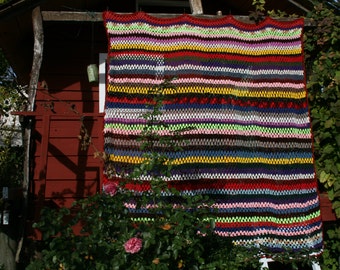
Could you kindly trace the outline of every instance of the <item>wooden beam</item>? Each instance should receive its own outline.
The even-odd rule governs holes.
[[[103,20],[102,16],[102,12],[80,12],[58,11],[42,11],[42,17],[44,21],[58,21],[63,22],[61,21],[80,22],[102,22]],[[149,15],[160,18],[171,18],[176,17],[182,14],[158,13],[149,13]],[[212,19],[220,18],[224,16],[218,15],[196,14],[192,14],[192,16],[199,18]],[[241,16],[235,15],[234,18],[242,22],[249,23],[256,23],[250,20],[248,16]],[[295,18],[274,18],[280,21],[290,21],[295,20]],[[305,26],[312,26],[311,21],[305,18]],[[133,14],[131,13],[118,13],[121,14]]]
[[[293,0],[289,0],[287,1],[291,3],[302,10],[307,13],[311,11],[300,4]]]
[[[136,11],[139,11],[139,7],[142,6],[155,6],[178,7],[190,7],[189,3],[188,1],[184,1],[166,0],[161,0],[163,1],[157,0],[137,0],[136,3]]]
[[[99,22],[103,21],[102,14],[101,12],[94,12],[90,13],[86,12],[79,12],[57,11],[42,11],[42,16],[44,21],[68,21],[81,22],[85,21],[92,22]],[[176,17],[181,15],[181,14],[159,13],[149,13],[149,15],[160,18],[171,18]],[[219,17],[215,15],[205,15],[199,14],[193,15],[195,14],[192,15],[196,17],[209,18],[213,19]],[[235,18],[244,18],[241,20],[243,20],[249,17],[247,16],[235,16]],[[131,13],[125,13],[128,14],[133,14]],[[118,14],[122,14],[124,13],[120,13]]]
[[[201,0],[189,0],[190,5],[191,9],[193,15],[198,15],[203,14],[203,11],[202,4]]]
[[[42,11],[41,13],[44,21],[66,21],[83,22],[87,22],[85,21],[92,22],[102,22],[103,20],[102,16],[103,16],[101,12],[79,12],[59,11]]]
[[[28,106],[27,111],[33,111],[34,109],[36,93],[40,74],[41,63],[42,65],[43,51],[44,38],[42,18],[39,6],[32,11],[32,18],[34,38],[33,57],[30,82],[29,84],[28,99]]]
[[[43,46],[44,40],[43,25],[40,7],[34,8],[32,12],[32,19],[34,40],[33,53],[33,61],[31,70],[29,87],[28,92],[28,100],[27,111],[34,111],[35,101],[39,78],[43,55]],[[31,119],[26,119],[24,127],[23,145],[24,147],[24,173],[22,185],[23,193],[22,220],[19,244],[18,245],[16,255],[16,261],[19,262],[20,255],[25,235],[25,230],[26,220],[28,213],[28,192],[30,184],[31,170],[31,140],[32,130],[34,126],[33,123],[33,119],[29,118]]]

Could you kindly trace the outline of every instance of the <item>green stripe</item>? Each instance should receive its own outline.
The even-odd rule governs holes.
[[[276,128],[266,127],[254,125],[247,125],[247,126],[235,124],[217,124],[211,123],[207,124],[203,123],[192,123],[188,124],[170,124],[165,130],[174,131],[182,129],[186,129],[199,130],[204,129],[223,130],[228,131],[232,130],[253,132],[254,131],[271,134],[297,134],[310,135],[310,129],[308,128],[298,129],[300,128]],[[126,124],[110,123],[106,123],[104,128],[107,129],[113,128],[114,129],[119,129],[129,131],[141,131],[145,128],[145,124]],[[161,131],[165,129],[160,126],[154,126],[153,129],[155,131]]]
[[[308,221],[320,216],[320,210],[317,211],[308,215],[301,215],[293,217],[282,218],[271,216],[253,216],[253,212],[252,214],[251,212],[252,216],[245,216],[225,217],[216,217],[216,221],[219,222],[227,223],[240,222],[272,222],[278,224],[284,224],[299,223]]]
[[[174,37],[175,32],[182,35],[185,34],[199,34],[201,38],[205,36],[208,37],[215,35],[219,37],[228,36],[233,36],[238,39],[260,39],[272,38],[273,35],[279,39],[285,36],[284,40],[290,40],[295,39],[300,37],[301,33],[301,28],[296,28],[292,29],[283,31],[274,27],[269,27],[259,30],[247,31],[230,26],[224,27],[220,26],[211,28],[201,27],[191,25],[187,24],[180,25],[164,26],[154,26],[147,23],[141,23],[141,22],[129,24],[130,23],[118,24],[108,22],[106,26],[108,30],[114,32],[114,34],[125,34],[129,32],[138,31],[142,30],[146,32],[159,34],[163,36],[166,35],[171,35]]]

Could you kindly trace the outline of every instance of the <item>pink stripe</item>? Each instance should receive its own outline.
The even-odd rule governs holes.
[[[229,135],[250,136],[254,136],[274,138],[291,138],[310,139],[312,135],[308,134],[287,134],[269,133],[265,133],[257,131],[251,131],[225,130],[203,129],[197,129],[189,131],[183,133],[183,135],[198,134],[208,134],[212,135],[216,134],[223,135]],[[109,133],[120,135],[139,135],[141,134],[141,130],[125,130],[110,128],[105,128],[104,130],[104,134]],[[173,133],[168,131],[159,131],[159,135],[165,136],[168,135],[173,135]]]
[[[255,35],[250,38],[244,37],[246,36],[241,37],[239,36],[226,33],[222,34],[210,34],[206,37],[211,38],[216,38],[237,39],[243,41],[247,40],[250,41],[259,41],[271,39],[279,40],[288,41],[296,39],[299,39],[301,34],[299,33],[295,35],[290,35],[289,37],[285,36],[271,35],[267,35],[263,37],[256,37]],[[184,33],[193,37],[201,37],[201,33],[188,32],[184,32],[184,31],[180,33],[167,33],[169,34],[153,32],[152,35],[154,36],[158,36],[163,38],[167,38],[169,37],[171,38],[182,35]],[[109,33],[116,36],[123,34],[131,34],[131,32],[117,31],[113,29],[109,29],[108,32]],[[150,35],[150,31],[146,31],[137,29],[133,29],[133,34],[143,34]],[[272,30],[276,28],[267,28],[268,32],[270,32],[269,30],[274,31]],[[228,27],[224,27],[225,30],[224,31],[228,31]],[[232,27],[232,28],[237,29],[236,27]],[[222,27],[221,32],[222,33],[223,31]]]
[[[236,203],[220,204],[216,203],[211,206],[214,207],[221,209],[225,209],[244,208],[261,208],[263,207],[270,208],[278,210],[283,209],[289,209],[304,208],[308,206],[313,205],[318,203],[318,199],[315,199],[305,203],[281,204],[276,204],[268,202],[264,203],[261,202],[257,203]]]
[[[254,222],[254,228],[260,228],[255,231],[244,230],[240,230],[236,232],[218,232],[218,234],[225,236],[231,237],[240,236],[253,236],[271,234],[285,236],[296,236],[301,235],[305,237],[307,234],[311,234],[317,231],[321,228],[321,225],[307,229],[308,228],[302,228],[304,229],[296,232],[281,231],[278,229],[277,230],[273,229],[261,229],[262,224],[256,225],[256,222]],[[235,227],[240,227],[241,225],[239,222],[237,226],[235,224]],[[279,228],[280,223],[279,225],[278,223],[278,228]]]
[[[224,86],[229,85],[234,85],[240,87],[255,87],[260,88],[258,87],[269,88],[288,88],[301,89],[301,91],[304,91],[304,83],[290,83],[278,82],[270,83],[262,82],[258,83],[246,82],[240,82],[229,80],[210,80],[198,77],[193,78],[182,78],[174,80],[173,83],[174,85],[179,84],[197,84],[220,85]],[[115,77],[109,79],[109,82],[113,84],[115,83],[120,84],[151,84],[160,83],[161,80],[135,77],[133,78],[113,78]]]

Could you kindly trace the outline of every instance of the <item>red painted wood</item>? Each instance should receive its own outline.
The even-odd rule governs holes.
[[[103,114],[99,114],[99,101],[98,84],[88,84],[86,70],[87,61],[82,54],[85,50],[72,49],[72,53],[65,53],[63,57],[55,56],[51,58],[46,54],[44,60],[44,64],[41,71],[41,77],[44,82],[40,83],[36,98],[35,111],[31,117],[35,117],[34,144],[34,166],[31,190],[34,200],[34,209],[31,222],[38,220],[40,211],[44,205],[53,205],[53,207],[70,207],[74,201],[92,195],[101,190],[103,164],[101,160],[94,158],[94,152],[103,150]],[[91,145],[86,149],[81,149],[81,141],[78,137],[83,123],[91,137]],[[40,239],[41,235],[37,231],[29,230],[29,234],[32,238]],[[68,65],[65,61],[64,56],[73,58]],[[45,119],[49,119],[48,124]],[[70,47],[64,49],[70,50]]]
[[[81,180],[89,180],[98,179],[100,173],[99,168],[101,165],[101,160],[97,159],[92,156],[70,156],[66,155],[64,156],[58,156],[48,157],[47,161],[49,168],[46,173],[46,176],[49,181],[60,180],[72,180],[76,179]],[[40,165],[42,161],[41,157],[36,157],[35,162],[36,165]],[[36,169],[34,175],[35,179],[39,179],[40,171]]]
[[[336,220],[336,216],[334,211],[332,208],[332,203],[329,199],[327,194],[325,193],[321,193],[320,196],[320,204],[322,220],[325,221],[334,221]]]
[[[98,101],[99,97],[98,96],[98,86],[95,86],[86,88],[82,88],[80,82],[73,82],[73,84],[72,85],[68,85],[65,89],[61,90],[57,90],[61,88],[51,89],[50,87],[48,90],[44,89],[38,89],[37,94],[36,100],[38,101],[45,100],[50,100],[55,98],[55,100],[60,100],[60,102],[63,102],[71,100],[76,101],[80,103],[84,101],[89,101],[94,103]],[[48,82],[45,83],[49,83],[49,80]]]
[[[52,198],[56,200],[62,200],[66,198],[83,198],[94,194],[99,191],[99,185],[96,179],[91,181],[87,180],[87,181],[83,180],[63,181],[48,181],[46,187],[46,192],[45,194],[46,198]]]
[[[85,150],[81,150],[80,141],[78,138],[74,137],[69,138],[67,137],[63,138],[63,143],[60,143],[60,138],[51,138],[51,136],[49,142],[50,148],[52,148],[57,149],[65,155],[68,156],[93,156],[95,151],[95,148],[100,148],[102,144],[101,143],[99,139],[100,138],[92,137],[92,145]],[[37,141],[36,145],[37,153],[39,150],[41,146],[40,142]],[[48,158],[56,154],[48,150]],[[37,154],[39,157],[38,153]]]
[[[87,64],[98,63],[98,54],[107,51],[106,34],[102,25],[96,25],[94,50],[91,49],[91,24],[83,24],[67,23],[63,24],[46,22],[45,27],[44,53],[43,62],[40,73],[40,81],[35,104],[35,112],[29,116],[35,118],[35,129],[33,133],[33,147],[34,153],[32,173],[33,177],[30,189],[34,198],[33,203],[32,223],[38,219],[40,210],[45,205],[53,205],[53,207],[70,206],[74,200],[86,197],[100,191],[102,180],[103,162],[93,157],[96,150],[103,151],[103,114],[99,114],[99,90],[98,83],[89,83],[87,79]],[[81,150],[81,142],[78,137],[80,133],[81,118],[85,114],[84,123],[92,139],[93,144],[86,150]],[[322,218],[327,221],[336,219],[328,199],[321,195],[321,208]],[[39,239],[39,233],[29,230],[30,236]],[[46,124],[48,117],[50,121]]]

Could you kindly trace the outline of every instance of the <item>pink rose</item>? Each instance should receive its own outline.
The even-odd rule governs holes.
[[[135,253],[139,252],[142,247],[142,239],[136,237],[132,237],[134,238],[131,238],[127,241],[125,242],[124,247],[126,252],[129,253]]]
[[[109,194],[110,196],[114,196],[117,192],[118,187],[116,183],[111,182],[107,183],[105,186],[104,184],[104,189],[103,187],[105,193]]]

